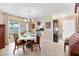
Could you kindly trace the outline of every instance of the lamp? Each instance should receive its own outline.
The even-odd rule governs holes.
[[[58,31],[58,28],[55,28],[56,31]]]

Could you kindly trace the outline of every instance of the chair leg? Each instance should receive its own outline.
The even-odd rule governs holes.
[[[66,50],[66,45],[64,43],[64,53]]]
[[[17,46],[17,49],[19,49],[19,46]]]
[[[13,52],[14,55],[16,49],[16,45]]]
[[[31,50],[33,53],[33,47],[32,45]]]
[[[39,46],[39,50],[41,50],[40,44]]]
[[[23,51],[25,54],[24,44],[23,46]]]

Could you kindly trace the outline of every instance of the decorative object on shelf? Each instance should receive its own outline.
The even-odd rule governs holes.
[[[51,22],[46,22],[46,28],[51,28]]]
[[[40,31],[44,31],[44,28],[40,28]]]

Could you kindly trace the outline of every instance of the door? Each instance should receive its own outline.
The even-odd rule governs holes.
[[[5,29],[4,25],[0,25],[0,49],[5,47],[5,38],[4,33],[5,35]]]

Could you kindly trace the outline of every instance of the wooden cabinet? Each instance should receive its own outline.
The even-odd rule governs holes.
[[[59,21],[57,20],[53,20],[53,40],[54,42],[58,42],[58,38],[59,30]]]
[[[0,25],[0,49],[3,48],[5,48],[5,25]]]

